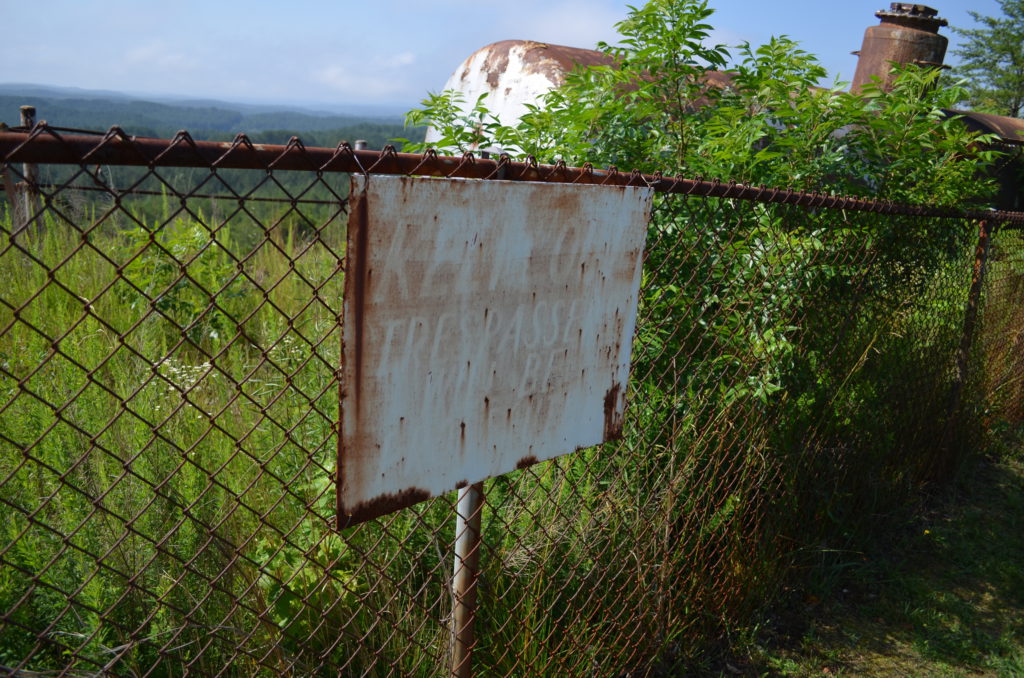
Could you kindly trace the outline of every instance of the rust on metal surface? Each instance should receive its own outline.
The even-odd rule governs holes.
[[[0,327],[7,392],[0,408],[5,443],[0,493],[11,529],[0,562],[15,594],[0,596],[0,639],[22,651],[4,657],[10,675],[166,675],[186,666],[195,674],[443,676],[473,669],[506,675],[617,675],[663,662],[664,644],[651,642],[652,619],[659,637],[689,632],[709,608],[731,616],[749,609],[752,549],[774,553],[791,526],[779,519],[780,504],[831,503],[816,490],[869,465],[877,434],[821,417],[782,449],[771,431],[797,424],[787,407],[764,407],[749,394],[732,406],[721,389],[749,385],[750,368],[769,367],[757,336],[742,337],[741,364],[721,370],[720,328],[736,318],[785,324],[796,351],[815,350],[821,374],[844,377],[875,348],[896,373],[861,368],[857,378],[878,386],[871,409],[898,424],[890,455],[899,478],[945,478],[958,449],[943,451],[944,440],[1024,418],[1024,248],[1018,234],[1005,232],[1005,212],[992,212],[979,234],[972,277],[967,247],[932,267],[918,260],[926,283],[912,290],[862,226],[884,226],[902,239],[969,226],[958,219],[849,217],[862,208],[903,215],[896,207],[788,191],[577,169],[501,164],[516,181],[623,183],[688,194],[660,201],[648,237],[659,253],[646,261],[652,293],[674,284],[682,291],[666,311],[643,305],[644,340],[682,331],[669,342],[645,341],[639,378],[665,396],[645,401],[644,434],[535,473],[533,467],[485,499],[466,473],[450,479],[467,490],[432,507],[331,535],[320,495],[340,435],[334,390],[342,385],[338,361],[344,277],[357,256],[335,214],[353,211],[347,193],[254,193],[240,174],[220,172],[189,148],[98,135],[66,172],[43,171],[46,222],[65,234],[59,257],[51,256],[51,240],[5,228],[7,272],[26,276],[0,288],[9,322]],[[138,287],[125,262],[169,255],[156,236],[174,222],[155,218],[149,243],[114,242],[107,226],[160,213],[153,195],[171,198],[214,247],[229,244],[221,234],[244,228],[247,241],[221,250],[232,263],[214,278],[191,276],[187,260],[172,276],[194,289],[237,330],[215,342],[193,340],[196,323],[156,308],[159,291]],[[766,256],[758,274],[728,281],[720,303],[700,303],[724,283],[708,257],[735,256],[733,232],[752,225],[750,204],[701,197],[721,194],[763,202],[765,243],[792,244],[793,228],[821,237],[821,246],[795,250],[802,270],[826,271],[850,293],[824,295],[804,284],[785,308],[763,294],[765,286],[791,280],[793,257]],[[531,389],[521,403],[490,390],[464,397],[481,418],[454,411],[437,428],[469,443],[488,426],[510,428],[545,395]],[[336,166],[371,175],[402,169],[496,178],[493,165],[426,156],[352,155],[343,150]],[[315,160],[333,158],[333,150],[256,146],[243,157],[273,184],[276,166],[305,164],[310,189],[322,184]],[[39,162],[64,131],[41,128],[9,138],[19,157],[5,166],[14,182],[21,162]],[[504,597],[503,607],[571,632],[537,633],[537,626],[492,618],[473,631],[478,593]],[[413,242],[401,264],[418,268],[395,300],[416,309],[423,289],[445,289],[443,270],[428,274]],[[280,216],[321,200],[335,209],[310,211],[301,247],[279,247]],[[105,182],[92,161],[110,145],[147,171],[123,171],[117,187]],[[889,327],[905,313],[908,296],[920,311],[897,342],[878,342],[860,327]],[[382,269],[368,262],[363,353],[369,358],[376,346],[371,299]],[[370,516],[423,496],[430,488],[412,481],[403,496],[385,496],[360,510]],[[101,636],[144,640],[146,652],[96,652]],[[600,421],[610,385],[630,383],[601,374],[589,396]],[[628,538],[652,565],[623,569],[622,550],[607,547]],[[607,264],[603,259],[566,264],[565,283]],[[180,161],[191,152],[196,172],[164,172],[163,151]],[[786,462],[832,459],[841,476],[823,477],[817,467]],[[84,600],[81,591],[105,571],[103,597]],[[99,614],[88,634],[53,631],[80,628],[82,610]],[[98,190],[97,209],[77,209],[80,190]],[[445,550],[455,541],[455,582],[448,586]],[[482,324],[494,323],[502,304],[485,303]],[[102,614],[127,596],[134,600],[126,614]],[[679,238],[676,226],[725,238]],[[40,413],[51,425],[27,429],[19,423]],[[541,456],[526,446],[516,447],[512,462]],[[140,327],[159,325],[155,343],[139,335]],[[484,553],[493,576],[481,579],[478,559]],[[453,510],[460,518],[454,536],[444,517]],[[687,429],[680,429],[679,400],[685,398]],[[807,518],[814,535],[813,510],[782,515]],[[130,324],[122,309],[142,301]],[[413,420],[402,413],[393,426],[408,429]],[[532,319],[523,317],[522,334],[533,337]],[[635,190],[589,187],[600,195]],[[537,643],[550,661],[538,670]],[[614,315],[594,327],[618,329]],[[528,273],[537,261],[511,260]],[[372,199],[365,203],[367,224],[376,210]],[[788,473],[811,470],[799,484]],[[380,228],[367,232],[371,252]],[[40,593],[56,604],[34,605]],[[544,600],[571,603],[553,610]],[[950,329],[950,312],[964,324]]]
[[[355,405],[358,409],[361,398],[362,371],[363,367],[364,311],[370,272],[367,266],[367,255],[369,236],[369,225],[367,215],[367,197],[365,191],[353,195],[349,224],[350,239],[355,245],[349,274],[345,280],[345,297],[352,301],[352,312],[349,317],[353,324],[351,336],[354,340],[353,352],[355,377],[353,381]]]
[[[604,402],[604,436],[606,440],[616,440],[621,439],[622,435],[623,422],[622,409],[620,406],[620,398],[623,394],[622,385],[615,382],[605,395]]]
[[[947,21],[937,16],[937,11],[924,5],[893,2],[889,10],[880,10],[875,14],[882,22],[878,25],[868,27],[865,32],[851,89],[857,91],[871,83],[873,77],[879,78],[881,89],[887,90],[892,86],[891,64],[914,64],[928,66],[941,66],[949,40],[938,33],[939,28],[947,25]]]
[[[1004,224],[1024,224],[1024,212],[972,210],[893,203],[856,197],[807,192],[791,189],[618,171],[613,168],[571,167],[514,161],[504,156],[497,158],[398,153],[392,150],[358,152],[344,142],[335,148],[307,147],[297,144],[281,145],[253,144],[242,134],[233,142],[194,141],[185,133],[170,139],[130,137],[115,127],[105,136],[66,134],[38,124],[31,134],[0,131],[0,157],[5,163],[28,162],[59,164],[112,164],[128,166],[207,167],[213,168],[295,170],[383,175],[418,176],[613,186],[645,186],[661,193],[718,198],[874,213],[976,219],[993,218]]]
[[[968,361],[975,332],[975,327],[982,295],[986,270],[988,263],[993,225],[990,220],[982,220],[979,225],[978,242],[976,246],[972,274],[971,286],[969,290],[962,335],[957,361],[957,378],[954,384],[960,389],[967,380]]]
[[[602,442],[620,429],[625,402],[620,385],[609,398],[607,384],[624,384],[628,378],[644,244],[652,194],[650,188],[577,186],[356,176],[353,181],[348,270],[344,302],[341,418],[339,508],[345,526],[378,515],[379,507],[410,503]]]
[[[997,135],[1002,142],[1020,145],[1024,145],[1024,119],[991,114],[955,110],[951,110],[946,112],[960,117],[969,129],[984,133]]]
[[[472,654],[476,645],[475,634],[475,620],[477,613],[478,580],[480,569],[479,564],[482,547],[481,521],[483,509],[483,483],[476,483],[459,491],[456,512],[455,547],[454,568],[452,582],[452,609],[450,631],[452,639],[451,678],[472,678]]]
[[[520,459],[516,462],[515,468],[519,470],[527,468],[534,465],[539,461],[536,456],[530,455],[524,457]]]
[[[486,96],[489,113],[505,125],[514,125],[528,110],[529,106],[539,104],[546,93],[563,84],[568,73],[578,67],[587,67],[613,63],[613,58],[601,52],[527,40],[503,40],[480,48],[467,57],[451,74],[441,89],[458,92],[463,99],[457,106],[467,114],[482,96]],[[426,130],[426,143],[439,143],[445,138],[432,126]],[[491,147],[485,150],[501,151],[498,147]]]
[[[947,404],[946,417],[941,444],[947,448],[954,444],[955,434],[956,415],[961,405],[964,390],[969,378],[970,354],[977,334],[976,329],[990,253],[991,240],[994,224],[989,220],[982,220],[979,224],[977,242],[972,271],[972,278],[966,305],[960,344],[956,356],[956,370]]]
[[[337,518],[339,528],[343,528],[392,513],[401,509],[426,500],[432,496],[430,492],[424,489],[416,487],[410,487],[398,492],[378,496],[351,506],[339,506]]]
[[[484,58],[484,74],[487,82],[493,88],[498,88],[501,75],[508,70],[510,55],[513,50],[517,50],[524,65],[524,72],[544,75],[556,85],[562,84],[566,73],[578,66],[594,66],[615,63],[613,58],[599,51],[525,40],[502,40],[483,47],[472,54],[464,63],[460,78],[465,81],[470,78],[470,65],[478,58]]]
[[[342,332],[341,344],[342,366],[341,373],[349,372],[353,378],[339,380],[339,394],[342,402],[352,402],[358,413],[354,421],[358,422],[362,398],[365,299],[369,276],[366,257],[369,235],[367,196],[364,191],[351,194],[348,233],[349,240],[355,246],[349,250],[348,263],[348,273],[344,280],[344,301],[347,312],[344,318],[348,332]],[[347,527],[348,515],[357,515],[366,520],[391,512],[394,505],[403,506],[423,499],[419,491],[406,491],[381,497],[372,502],[362,502],[355,506],[344,506],[338,493],[337,519],[339,528]],[[343,487],[352,480],[346,474],[347,466],[341,462],[340,455],[337,465],[338,486]],[[343,436],[359,437],[360,431],[345,431],[345,420],[339,419],[339,441]],[[351,365],[343,362],[351,356]]]

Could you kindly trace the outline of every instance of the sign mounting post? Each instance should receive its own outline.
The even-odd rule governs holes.
[[[453,490],[460,490],[453,589],[453,677],[469,676],[479,554],[483,480],[621,436],[645,240],[653,188],[363,175],[353,177],[349,214],[342,345],[341,412],[338,463],[338,527],[342,529]]]

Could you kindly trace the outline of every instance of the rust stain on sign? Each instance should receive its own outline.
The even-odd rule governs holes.
[[[620,397],[622,395],[622,384],[616,383],[606,392],[604,400],[604,436],[606,440],[617,440],[622,437],[623,417],[623,407],[624,403],[620,405]]]
[[[538,459],[534,456],[530,455],[522,458],[517,462],[515,468],[518,469],[523,469],[538,463]]]
[[[339,512],[338,519],[339,528],[344,528],[357,523],[394,512],[406,507],[430,498],[431,494],[426,490],[414,486],[398,492],[382,495],[361,502],[352,507],[348,515]]]
[[[352,300],[351,322],[353,342],[353,364],[355,375],[353,382],[355,389],[353,401],[358,415],[361,401],[360,387],[362,383],[365,299],[369,276],[367,254],[369,235],[368,231],[367,202],[365,194],[357,194],[354,199],[349,225],[349,234],[355,246],[354,256],[350,258],[354,267],[346,280],[345,297]]]
[[[338,503],[339,526],[354,524],[471,483],[621,436],[625,397],[651,189],[373,176],[354,178],[348,238],[348,275],[345,282]]]

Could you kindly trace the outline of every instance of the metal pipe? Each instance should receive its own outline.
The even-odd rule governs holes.
[[[952,415],[959,403],[961,391],[968,378],[969,362],[969,356],[973,343],[980,303],[991,240],[991,222],[987,220],[982,220],[979,225],[979,232],[972,273],[972,280],[967,302],[960,346],[957,355],[957,374],[954,384],[954,395],[949,414]]]
[[[847,210],[859,212],[976,219],[995,218],[1006,224],[1024,224],[1024,212],[999,212],[926,207],[768,187],[619,171],[615,168],[603,169],[513,161],[506,156],[496,159],[483,159],[468,154],[462,157],[399,153],[390,148],[380,151],[357,151],[346,143],[334,148],[304,147],[297,139],[286,145],[254,144],[242,135],[233,142],[194,141],[186,134],[179,134],[173,139],[160,139],[129,137],[115,127],[103,137],[62,133],[46,128],[28,135],[17,132],[0,132],[0,162],[30,162],[64,164],[103,164],[152,167],[193,167],[307,171],[426,176],[619,186],[649,186],[657,192]]]
[[[850,91],[858,92],[874,78],[878,78],[882,90],[889,91],[893,83],[892,64],[912,64],[941,68],[948,43],[947,38],[938,33],[940,27],[948,25],[946,20],[937,16],[937,11],[924,5],[900,2],[892,2],[889,10],[880,10],[874,15],[881,20],[880,25],[868,27],[865,32],[861,49],[857,52],[858,60]]]
[[[991,240],[992,224],[991,220],[980,220],[978,241],[976,245],[971,284],[968,295],[960,344],[957,353],[957,369],[950,392],[941,444],[945,453],[941,458],[946,460],[952,451],[954,426],[962,400],[963,392],[969,378],[970,355],[976,333],[976,328]]]
[[[479,482],[459,490],[456,523],[454,569],[452,590],[453,602],[451,633],[453,639],[451,673],[451,678],[472,678],[471,656],[475,640],[474,625],[476,612],[477,588],[481,542],[481,518],[483,498],[483,483]]]

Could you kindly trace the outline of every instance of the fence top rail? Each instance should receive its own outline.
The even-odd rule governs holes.
[[[615,166],[600,170],[587,163],[580,167],[570,167],[562,162],[552,165],[539,164],[532,158],[518,162],[503,154],[497,159],[478,157],[469,152],[461,156],[441,156],[432,149],[422,154],[400,153],[389,145],[380,151],[356,150],[344,141],[334,148],[305,146],[297,136],[284,145],[257,144],[241,133],[231,142],[196,141],[185,130],[168,139],[131,136],[115,125],[107,133],[86,134],[79,130],[64,130],[40,122],[31,129],[0,131],[0,163],[78,164],[159,167],[186,167],[377,174],[622,186],[647,186],[657,192],[884,214],[948,218],[984,219],[1003,224],[1024,225],[1024,212],[973,210],[902,204],[886,201],[711,180],[619,171]]]

